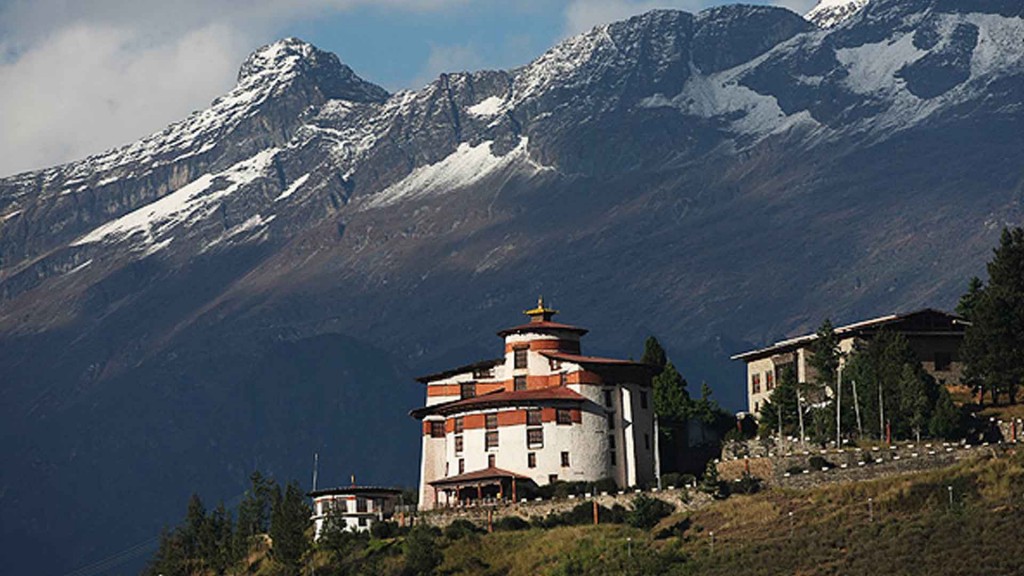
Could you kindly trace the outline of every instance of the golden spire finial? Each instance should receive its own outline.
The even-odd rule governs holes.
[[[533,309],[524,311],[524,314],[530,316],[533,322],[549,321],[552,316],[558,313],[558,311],[551,308],[546,307],[544,303],[543,296],[538,297],[537,307]]]

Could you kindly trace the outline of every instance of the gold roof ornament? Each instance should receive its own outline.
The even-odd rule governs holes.
[[[532,322],[538,322],[549,321],[552,316],[558,313],[558,311],[552,308],[547,308],[544,303],[543,296],[539,296],[536,308],[524,311],[524,314],[530,317]]]

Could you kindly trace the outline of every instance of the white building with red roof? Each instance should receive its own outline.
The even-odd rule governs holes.
[[[588,330],[550,320],[557,312],[539,301],[536,308],[525,312],[531,322],[498,332],[504,341],[504,355],[497,359],[479,362],[417,379],[426,386],[426,405],[410,413],[422,422],[422,455],[420,485],[420,507],[424,509],[484,498],[517,499],[525,484],[543,485],[557,481],[594,481],[611,478],[622,488],[655,482],[655,442],[653,394],[650,381],[657,368],[637,362],[581,355],[580,339]]]

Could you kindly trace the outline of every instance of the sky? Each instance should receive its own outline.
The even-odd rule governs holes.
[[[251,51],[283,37],[294,36],[335,53],[361,77],[393,91],[420,88],[442,72],[516,67],[527,63],[562,39],[604,23],[622,19],[655,8],[675,8],[693,12],[726,2],[711,0],[216,0],[0,0],[0,177],[68,162],[137,140],[203,108],[234,85],[239,65]],[[750,3],[779,5],[804,14],[816,0],[746,0]]]

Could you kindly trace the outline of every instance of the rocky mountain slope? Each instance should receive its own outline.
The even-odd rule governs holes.
[[[841,322],[924,305],[951,307],[969,275],[978,274],[1001,225],[1020,223],[1024,180],[1024,8],[1015,0],[873,0],[827,30],[783,9],[730,5],[699,13],[656,11],[568,39],[520,69],[443,75],[421,90],[391,94],[358,77],[337,58],[295,39],[260,48],[242,67],[237,87],[201,112],[132,145],[75,163],[0,180],[0,417],[4,441],[0,488],[4,556],[17,559],[38,556],[55,541],[72,542],[65,555],[47,555],[50,571],[68,570],[154,535],[196,487],[210,500],[232,498],[256,466],[284,478],[306,476],[315,450],[321,452],[321,478],[412,484],[418,467],[417,429],[404,413],[422,400],[411,375],[493,355],[498,340],[488,337],[542,293],[572,322],[590,327],[589,352],[637,355],[645,335],[658,334],[693,384],[708,378],[727,406],[738,407],[744,391],[728,353],[817,325],[826,315]]]

